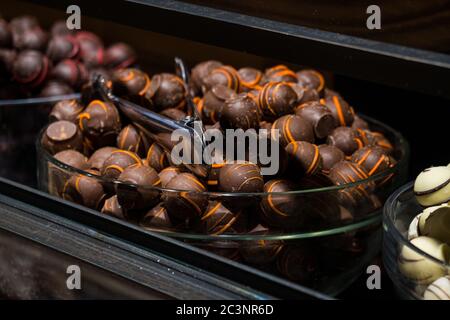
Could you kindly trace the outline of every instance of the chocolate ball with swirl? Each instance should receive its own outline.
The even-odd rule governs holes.
[[[59,62],[52,70],[50,74],[51,77],[66,83],[74,88],[80,88],[83,84],[87,82],[88,78],[88,72],[84,64],[70,59],[66,59]]]
[[[27,50],[35,50],[44,51],[47,45],[48,39],[48,34],[39,26],[33,26],[35,27],[27,28],[23,30],[12,29],[12,39],[14,48],[20,51]]]
[[[118,201],[121,206],[127,210],[148,208],[156,204],[154,202],[159,200],[159,191],[154,189],[160,187],[161,181],[155,169],[141,163],[137,163],[127,167],[123,171],[117,179],[124,183],[120,184],[116,184],[116,192]]]
[[[333,130],[336,126],[335,125],[334,117],[327,107],[316,101],[312,101],[300,105],[295,109],[296,114],[302,117],[311,123],[313,127],[315,135],[318,139],[322,139],[328,136]]]
[[[48,126],[43,135],[41,141],[42,146],[49,152],[53,154],[57,153],[61,151],[71,149],[82,152],[83,150],[83,137],[80,131],[77,126],[73,123],[65,120],[54,122]]]
[[[177,108],[182,109],[185,105],[186,101],[185,100],[186,92],[185,85],[182,79],[174,74],[166,73],[161,73],[153,76],[151,80],[150,86],[145,94],[146,98],[152,101],[155,107],[159,110],[170,108]]]
[[[111,45],[107,48],[105,52],[104,65],[108,68],[117,68],[115,69],[123,68],[127,68],[135,64],[137,58],[136,53],[132,47],[125,43],[120,42]]]
[[[50,65],[48,58],[39,51],[31,50],[26,50],[19,53],[16,58],[13,64],[12,69],[13,78],[19,83],[35,87],[43,83],[49,73]]]
[[[76,100],[72,99],[73,100],[63,100],[56,103],[53,107],[50,113],[49,118],[51,122],[63,120],[69,121],[77,124],[77,118],[80,113],[84,110],[84,106]]]
[[[80,47],[80,55],[81,61],[85,64],[87,68],[94,68],[102,65],[104,60],[104,48],[101,39],[94,34],[90,32],[84,31],[79,31],[74,35]]]
[[[226,100],[222,109],[220,120],[221,127],[225,129],[238,129],[247,130],[253,128],[258,128],[260,120],[260,116],[257,104],[246,93],[242,93],[227,100]]]
[[[275,179],[266,182],[263,189],[266,194],[262,198],[260,203],[261,209],[261,219],[269,226],[274,228],[289,229],[299,229],[304,228],[307,217],[303,211],[302,197],[288,193],[299,189],[298,187],[294,182],[282,179]]]
[[[203,80],[203,94],[210,90],[215,86],[220,84],[225,86],[238,93],[241,87],[239,75],[237,71],[231,66],[220,66],[211,71]]]
[[[101,213],[120,219],[124,220],[127,218],[126,211],[119,203],[117,199],[117,195],[115,195],[105,200],[104,204],[101,210]]]
[[[204,213],[200,219],[201,230],[206,233],[214,235],[227,234],[242,233],[246,231],[246,222],[244,218],[244,214],[241,212],[234,213],[224,206],[222,202],[218,201],[210,201],[207,208]]]
[[[277,256],[281,251],[283,247],[283,242],[278,240],[266,240],[262,239],[260,240],[256,240],[242,241],[242,242],[239,248],[240,253],[244,260],[248,263],[260,266],[269,264],[276,260]],[[252,235],[261,236],[269,234],[270,230],[260,224],[259,224],[247,234]]]
[[[240,79],[242,92],[243,91],[247,92],[260,87],[263,80],[263,74],[260,70],[253,68],[249,67],[245,67],[238,70],[238,74]]]
[[[328,176],[332,180],[335,185],[341,185],[346,184],[353,183],[358,181],[367,179],[369,176],[366,170],[361,166],[359,164],[348,161],[341,161],[332,167]]]
[[[168,155],[161,146],[155,142],[150,145],[147,151],[145,163],[152,167],[158,172],[159,172],[169,165],[169,162]]]
[[[151,82],[149,76],[144,72],[138,69],[134,68],[127,68],[125,69],[120,69],[116,70],[112,73],[112,77],[113,89],[114,93],[120,96],[123,96],[130,100],[143,106],[148,108],[152,106],[152,101],[145,96],[150,87]]]
[[[100,147],[115,145],[116,138],[121,129],[121,122],[118,110],[112,103],[94,99],[78,117],[79,128],[80,128],[85,138],[85,142],[88,149],[94,150]]]
[[[289,165],[295,173],[302,175],[313,175],[320,171],[322,167],[322,158],[320,154],[318,146],[304,141],[295,141],[288,144],[285,149],[289,157]]]
[[[172,229],[173,225],[170,219],[170,217],[163,203],[160,203],[154,207],[147,212],[142,218],[139,223],[140,226],[149,230]]]
[[[305,119],[297,115],[286,115],[277,119],[272,125],[271,135],[274,136],[276,131],[278,132],[280,144],[284,147],[290,143],[296,141],[304,141],[312,143],[314,142],[314,133],[312,125]]]
[[[325,105],[331,112],[334,117],[336,126],[352,126],[354,120],[355,114],[353,108],[339,95],[332,95],[320,100],[321,103]]]
[[[394,150],[394,146],[392,144],[382,133],[378,132],[370,132],[371,139],[371,144],[377,146],[381,148],[389,155],[391,155]]]
[[[202,120],[206,123],[210,123],[212,124],[218,122],[220,119],[224,105],[226,100],[234,98],[237,96],[236,92],[229,88],[225,86],[221,85],[215,85],[212,89],[205,93],[203,98],[198,102],[198,108],[202,116]]]
[[[356,151],[364,147],[364,144],[360,136],[356,130],[349,127],[338,127],[327,137],[327,144],[334,146],[338,148],[343,151],[346,156],[350,156]]]
[[[269,82],[263,86],[258,95],[258,104],[260,109],[264,115],[270,119],[276,118],[293,112],[295,107],[297,103],[298,98],[296,93],[288,83],[284,82]]]
[[[325,88],[325,82],[324,78],[322,74],[316,70],[309,69],[305,69],[305,70],[298,71],[296,74],[297,78],[297,83],[301,86],[308,89],[312,89],[316,91],[320,95],[322,94]]]
[[[276,65],[276,66],[266,69],[264,74],[265,80],[265,81],[270,82],[297,82],[297,78],[296,73],[288,68],[284,65]]]
[[[249,162],[245,163],[241,163],[225,164],[220,168],[218,180],[219,184],[219,190],[226,192],[236,192],[249,193],[262,192],[264,187],[264,182],[262,177],[260,168],[255,164]]]
[[[296,92],[297,96],[297,104],[298,106],[305,103],[313,101],[315,101],[319,102],[320,98],[318,92],[314,89],[307,88],[303,87],[297,83],[289,82],[291,83],[289,83],[292,89]]]
[[[105,161],[110,157],[113,152],[118,150],[117,148],[113,147],[103,147],[101,148],[96,150],[90,157],[88,161],[88,168],[92,170],[94,170],[100,173],[103,167]]]
[[[170,166],[163,169],[159,172],[159,176],[161,180],[161,185],[164,189],[166,187],[170,180],[182,172],[181,168],[174,166]]]
[[[204,79],[215,69],[223,65],[221,62],[214,60],[208,60],[199,63],[192,68],[189,86],[193,89],[193,96],[201,94],[201,91],[204,86]]]
[[[117,179],[123,171],[127,168],[132,165],[143,165],[142,161],[137,154],[129,151],[121,150],[113,150],[110,154],[104,161],[101,170],[101,174],[105,177],[109,179]]]
[[[79,54],[80,49],[77,41],[70,33],[65,35],[55,36],[51,38],[48,44],[47,49],[47,55],[49,59],[56,63],[62,60],[67,59],[75,59]]]
[[[119,149],[125,150],[133,152],[137,154],[141,157],[144,157],[148,148],[149,148],[150,142],[146,135],[134,125],[131,124],[124,127],[120,132],[117,137],[117,144],[116,144]]]
[[[384,150],[379,147],[366,146],[361,149],[357,150],[351,157],[351,161],[361,166],[365,169],[369,176],[382,172],[390,167],[390,159]]]
[[[341,150],[335,146],[323,144],[325,145],[319,145],[319,151],[322,158],[322,172],[326,174],[328,174],[331,168],[337,163],[341,161],[345,160],[345,155],[342,150]]]
[[[199,219],[208,205],[208,199],[206,195],[201,194],[207,190],[203,183],[195,176],[190,173],[180,173],[174,177],[167,183],[166,188],[163,192],[163,198],[164,205],[168,212],[173,223],[177,224],[180,223],[184,223],[188,221]]]
[[[62,195],[63,199],[80,204],[92,209],[97,210],[101,209],[106,198],[106,194],[102,184],[98,179],[84,175],[73,175],[66,183],[63,188]]]

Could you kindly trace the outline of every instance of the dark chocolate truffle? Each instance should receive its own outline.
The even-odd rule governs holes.
[[[253,240],[243,241],[239,249],[241,255],[246,262],[252,264],[260,266],[273,262],[281,251],[283,247],[282,241],[274,240]],[[258,225],[247,234],[252,235],[261,236],[269,234],[269,229],[261,225]]]
[[[51,122],[63,120],[69,121],[75,123],[77,122],[77,118],[80,113],[84,110],[84,106],[76,100],[72,99],[73,100],[63,100],[56,103],[53,107],[50,113],[49,118]]]
[[[212,89],[205,93],[204,97],[200,100],[198,106],[199,110],[202,115],[202,120],[207,123],[215,123],[220,119],[225,101],[228,99],[235,98],[236,94],[233,90],[222,85],[215,85]]]
[[[53,154],[57,153],[61,151],[69,149],[73,149],[77,151],[83,151],[83,138],[81,133],[77,127],[74,123],[62,120],[64,121],[58,121],[51,124],[46,129],[41,141],[42,144],[46,150]]]
[[[203,231],[208,234],[218,235],[226,233],[228,234],[233,233],[240,233],[246,231],[245,226],[242,222],[243,214],[240,212],[234,214],[219,201],[210,201],[208,206],[200,220],[202,227]]]
[[[369,176],[383,171],[390,167],[390,161],[389,157],[384,150],[380,147],[375,147],[367,146],[357,151],[352,155],[351,160],[352,162],[356,163],[361,166],[365,169]]]
[[[117,179],[122,172],[129,166],[137,164],[142,165],[143,163],[139,156],[132,152],[123,150],[116,150],[111,152],[110,156],[104,160],[101,172],[105,177],[113,179]]]
[[[334,117],[328,109],[327,107],[316,101],[315,101],[302,104],[296,108],[296,114],[302,117],[311,123],[313,127],[314,131],[316,137],[320,139],[327,137],[331,133],[335,127]]]
[[[341,97],[337,95],[333,95],[325,98],[326,99],[321,99],[321,103],[325,104],[328,109],[330,110],[334,117],[336,126],[352,126],[354,119],[354,111],[345,100]]]
[[[144,157],[149,146],[149,142],[146,136],[135,126],[130,124],[121,130],[117,137],[117,148],[133,152],[137,154],[141,157]]]
[[[268,117],[273,118],[279,117],[289,113],[293,112],[297,102],[298,97],[296,93],[288,83],[284,82],[269,82],[259,91],[258,98],[258,103],[259,107],[264,115]]]
[[[159,176],[161,180],[161,185],[164,189],[165,188],[171,179],[176,176],[182,172],[180,168],[179,167],[171,166],[170,166],[165,168],[159,172]]]
[[[139,69],[131,68],[125,69],[119,69],[114,71],[112,75],[113,87],[115,93],[121,96],[125,96],[130,98],[135,101],[139,101],[143,99],[150,86],[150,79],[148,75]],[[147,98],[144,99],[148,100]]]
[[[373,138],[373,145],[377,146],[383,149],[387,154],[391,154],[394,150],[394,148],[392,144],[382,133],[378,132],[371,132],[371,134]]]
[[[319,95],[315,89],[311,89],[300,86],[299,84],[290,82],[289,84],[294,91],[296,92],[297,96],[297,105],[301,105],[301,104],[313,101],[317,101],[321,100]]]
[[[242,93],[235,97],[227,100],[224,105],[222,111],[220,118],[221,127],[227,129],[231,128],[236,129],[241,128],[239,129],[247,130],[251,128],[258,128],[260,120],[260,116],[258,111],[258,107],[254,101],[245,93]]]
[[[333,166],[330,171],[329,177],[335,185],[340,185],[357,182],[357,181],[366,179],[369,177],[365,169],[359,165],[355,163],[348,161],[341,161]]]
[[[261,204],[261,218],[266,224],[272,227],[286,229],[295,229],[304,227],[306,216],[302,209],[303,208],[301,196],[298,196],[294,194],[285,194],[285,193],[298,190],[298,186],[294,183],[290,181],[281,179],[274,179],[265,183],[263,192],[268,193],[262,197]]]
[[[266,81],[273,82],[297,82],[297,77],[294,71],[291,70],[284,65],[278,65],[265,70],[265,77]]]
[[[181,190],[179,191],[163,191],[163,198],[164,204],[173,222],[177,224],[192,219],[201,217],[208,204],[208,200],[206,196],[201,193],[206,191],[206,189],[202,182],[196,178],[193,174],[187,173],[180,173],[171,179],[166,186],[167,189],[176,190]]]
[[[325,87],[325,81],[323,75],[317,71],[315,70],[308,69],[304,70],[301,70],[296,73],[298,81],[296,82],[300,85],[308,89],[312,89],[316,90],[319,94],[322,92]]]
[[[111,156],[112,152],[117,151],[118,149],[114,147],[102,147],[104,148],[97,149],[90,157],[88,161],[88,165],[89,169],[94,170],[101,172],[102,169],[105,161],[107,159]]]
[[[93,100],[78,117],[79,121],[79,126],[85,137],[86,142],[90,148],[92,147],[93,149],[104,146],[110,146],[115,144],[117,135],[120,131],[121,127],[121,123],[119,114],[117,108],[111,103],[98,100]]]
[[[20,83],[29,85],[33,86],[37,86],[41,84],[45,79],[48,74],[49,70],[49,63],[48,58],[38,51],[32,50],[25,50],[19,54],[14,62],[12,70],[14,79]]]
[[[62,197],[67,200],[80,204],[92,209],[99,210],[103,205],[106,195],[102,185],[100,181],[95,178],[84,175],[74,175],[67,181],[65,185],[62,193]]]
[[[57,160],[69,166],[82,170],[88,169],[88,167],[87,158],[81,153],[75,150],[69,149],[68,150],[64,150],[57,153],[54,156]]]
[[[49,42],[47,48],[47,55],[49,59],[55,62],[58,62],[65,59],[72,59],[76,58],[79,53],[79,47],[78,43],[75,38],[71,35],[67,34],[68,35],[57,36],[53,37]]]
[[[150,87],[144,95],[153,102],[154,106],[160,110],[168,108],[183,108],[185,104],[185,93],[186,95],[185,85],[182,79],[177,76],[173,74],[167,73],[161,73],[153,76],[151,80]]]
[[[219,176],[219,190],[226,192],[240,192],[247,193],[262,192],[264,187],[264,182],[261,173],[260,168],[256,165],[252,163],[236,163],[234,164],[226,164],[220,169]]]
[[[21,50],[35,50],[44,51],[46,47],[48,40],[48,36],[46,32],[39,26],[34,27],[23,30],[12,29],[12,37],[13,45],[16,49]]]
[[[357,150],[363,148],[364,144],[359,136],[358,131],[349,127],[338,127],[327,137],[327,144],[334,146],[342,150],[346,156],[350,156]]]
[[[319,147],[319,151],[322,158],[322,171],[327,174],[328,174],[330,169],[337,163],[341,161],[345,160],[345,154],[338,148],[334,146],[330,145],[320,145]]]
[[[257,69],[249,67],[245,67],[238,70],[238,74],[240,79],[241,85],[241,89],[244,91],[250,91],[260,86],[260,84],[263,78],[263,75],[261,71]]]
[[[295,141],[290,143],[286,146],[286,150],[289,156],[289,163],[294,169],[296,173],[300,173],[302,175],[313,175],[322,169],[322,158],[320,154],[318,146],[304,141]]]
[[[71,171],[51,163],[49,163],[49,179],[48,184],[49,192],[54,195],[62,196],[62,192],[65,184],[71,175]],[[88,168],[87,163],[87,159],[84,155],[79,152],[74,150],[69,149],[58,152],[54,155],[55,159],[68,166],[81,170],[85,170]]]
[[[223,65],[222,64],[222,63],[218,61],[213,60],[209,60],[200,63],[193,67],[191,73],[190,83],[189,85],[193,88],[194,94],[198,94],[202,91],[201,90],[204,85],[204,80],[211,72],[213,70]]]
[[[82,84],[88,81],[88,73],[86,67],[82,63],[69,59],[65,59],[57,64],[51,71],[51,77],[58,80],[62,81],[74,88],[80,88]]]
[[[160,203],[151,209],[144,215],[140,221],[140,226],[149,229],[171,229],[173,225],[172,224],[168,213],[163,204],[164,203]]]
[[[104,56],[104,50],[102,41],[94,34],[90,32],[84,31],[80,31],[75,34],[75,37],[78,42],[80,46],[80,56],[82,61],[86,66],[88,68],[92,68],[97,67],[103,64]]]
[[[54,36],[60,36],[74,33],[74,30],[69,29],[65,20],[61,20],[54,22],[50,30],[51,35]]]
[[[314,142],[314,134],[312,125],[308,121],[301,117],[297,115],[286,115],[279,118],[273,123],[271,135],[274,137],[275,132],[273,131],[278,130],[280,144],[283,146],[287,146],[290,142],[299,141],[304,141],[312,143]]]
[[[218,84],[223,85],[231,89],[236,92],[240,92],[240,79],[237,71],[233,67],[229,66],[220,66],[211,71],[203,80],[204,85],[202,89],[204,93],[208,91]]]
[[[109,68],[127,68],[135,64],[136,60],[136,54],[133,48],[131,48],[128,44],[124,43],[116,43],[107,48],[105,52],[104,65]]]
[[[155,142],[148,148],[148,149],[146,157],[146,163],[153,168],[158,172],[159,172],[170,164],[167,157],[167,153],[165,153],[163,148]]]
[[[21,31],[35,27],[39,26],[39,24],[37,18],[33,16],[27,15],[24,15],[13,18],[10,22],[10,28],[19,31]]]
[[[115,195],[110,198],[106,199],[103,206],[101,210],[101,212],[107,215],[112,216],[119,219],[125,220],[126,218],[125,211],[119,203],[117,197],[117,195]]]
[[[159,192],[151,187],[160,187],[161,182],[156,170],[148,166],[139,163],[126,167],[117,179],[127,184],[116,184],[116,189],[118,201],[121,206],[126,209],[140,209],[147,208],[154,205],[159,195]]]

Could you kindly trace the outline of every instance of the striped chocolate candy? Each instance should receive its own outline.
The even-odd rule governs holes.
[[[294,170],[301,175],[313,175],[321,170],[322,164],[322,158],[320,154],[318,146],[304,141],[295,141],[288,144],[285,148],[289,156],[289,162],[293,169]]]
[[[312,143],[314,142],[314,134],[313,129],[311,125],[308,121],[301,117],[296,115],[286,115],[277,119],[272,125],[272,131],[278,130],[279,134],[279,141],[282,146],[286,146],[290,143],[296,141],[304,141]]]
[[[142,132],[135,126],[130,124],[122,129],[117,138],[117,148],[137,153],[141,157],[145,156],[146,149],[148,148],[148,140]]]
[[[316,90],[319,94],[324,90],[325,86],[325,82],[324,78],[322,74],[315,70],[310,69],[307,69],[299,71],[295,74],[297,75],[298,83],[300,85],[303,87]]]
[[[238,74],[241,82],[241,86],[243,91],[250,91],[256,88],[259,88],[261,83],[263,79],[263,75],[261,71],[257,69],[249,67],[245,67],[238,70]]]
[[[259,166],[252,163],[235,163],[233,164],[226,164],[220,169],[219,176],[219,190],[226,192],[241,192],[245,193],[262,192],[264,187],[264,183]]]
[[[108,178],[113,179],[118,178],[121,173],[128,167],[135,164],[143,164],[142,161],[138,155],[132,152],[124,150],[116,150],[111,152],[110,156],[104,161],[101,171],[102,175]]]
[[[417,177],[414,184],[414,191],[417,201],[423,206],[431,206],[440,204],[446,202],[450,200],[450,168],[442,166],[428,168],[421,172]]]
[[[148,149],[145,162],[150,166],[156,170],[158,172],[159,172],[170,164],[169,163],[167,156],[167,154],[155,141]]]
[[[292,113],[296,105],[298,98],[297,94],[287,82],[269,82],[263,86],[258,95],[258,105],[262,113],[267,117],[272,118],[276,118],[287,114]]]
[[[162,74],[157,74],[152,77],[149,87],[145,94],[145,97],[153,102],[153,105],[160,110],[171,108],[175,108],[182,109],[185,105],[186,101],[185,98],[186,92],[185,85],[182,79],[174,74],[166,73],[160,73]]]
[[[370,176],[383,171],[390,167],[390,161],[389,157],[384,150],[378,147],[367,146],[358,150],[352,155],[351,160],[352,162],[356,163],[364,168],[368,174]]]
[[[360,136],[359,137],[358,131],[350,127],[346,127],[342,126],[343,127],[338,127],[332,131],[332,132],[327,138],[327,144],[334,146],[342,150],[346,156],[351,156],[355,151],[364,147],[364,143]]]
[[[326,97],[320,101],[322,104],[326,105],[331,112],[335,120],[336,126],[351,126],[353,123],[355,114],[353,108],[349,106],[349,105],[341,96],[337,95],[332,95]]]
[[[150,79],[148,75],[144,72],[138,69],[132,68],[127,68],[125,69],[119,69],[113,72],[112,78],[113,82],[114,90],[118,95],[135,96],[144,96],[150,86]]]
[[[182,172],[180,168],[178,167],[173,166],[169,166],[160,171],[159,174],[161,181],[161,185],[164,189],[165,188],[171,179],[176,176]]]
[[[341,185],[355,182],[366,179],[369,177],[366,171],[359,165],[355,163],[348,161],[341,161],[333,166],[330,171],[329,177],[335,185]]]
[[[245,221],[243,212],[238,212],[235,214],[225,207],[221,202],[217,201],[210,201],[208,206],[200,220],[202,230],[208,234],[217,235],[227,233],[241,233],[246,231],[246,225]]]
[[[267,81],[272,82],[297,82],[297,77],[294,71],[291,70],[284,65],[276,65],[276,66],[266,69],[264,74]]]
[[[211,89],[215,86],[220,84],[225,86],[229,88],[238,93],[241,87],[240,80],[238,73],[232,66],[221,66],[216,68],[212,71],[204,78],[203,83],[204,85],[202,89],[204,93]]]

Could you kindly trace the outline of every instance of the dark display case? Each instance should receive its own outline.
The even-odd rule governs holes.
[[[240,67],[249,65],[260,68],[280,63],[296,69],[306,66],[317,68],[325,73],[331,84],[362,113],[379,120],[401,132],[411,144],[410,177],[430,164],[430,158],[437,163],[449,162],[450,150],[445,140],[450,112],[450,58],[448,54],[448,39],[439,31],[450,28],[448,21],[449,10],[429,14],[438,16],[427,32],[436,35],[436,47],[416,41],[405,31],[399,40],[389,31],[374,36],[357,28],[336,28],[318,20],[305,20],[305,16],[287,13],[294,4],[283,0],[276,11],[258,9],[258,0],[238,4],[227,1],[177,1],[149,0],[144,1],[120,1],[106,5],[85,1],[78,2],[82,12],[82,29],[94,31],[108,43],[124,39],[138,52],[140,66],[151,73],[173,69],[173,57],[181,56],[190,67],[203,60],[216,59]],[[330,297],[261,271],[209,253],[173,239],[146,231],[29,188],[37,188],[35,142],[39,130],[45,125],[48,107],[11,104],[0,105],[0,174],[11,180],[0,179],[0,297],[15,299],[55,298],[60,299],[172,299],[270,299],[275,298],[326,299]],[[6,1],[0,4],[0,11],[6,18],[33,13],[47,28],[56,20],[66,19],[66,1]],[[84,288],[80,291],[66,290],[67,269],[68,265],[78,265],[82,271]],[[351,298],[358,294],[359,286],[344,293],[342,297]],[[322,12],[328,12],[331,7],[325,6]],[[418,12],[427,11],[419,6]]]

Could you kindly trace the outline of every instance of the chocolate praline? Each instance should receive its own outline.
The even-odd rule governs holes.
[[[320,139],[327,137],[331,133],[335,127],[335,123],[334,118],[332,114],[327,107],[316,101],[315,101],[302,104],[296,108],[295,113],[310,122],[313,127],[314,131],[316,137]]]
[[[369,126],[367,122],[363,119],[357,115],[355,115],[354,118],[354,122],[352,124],[352,128],[356,129],[369,130]]]
[[[184,111],[176,108],[168,108],[161,111],[160,114],[165,116],[171,119],[179,121],[185,119],[187,115],[186,114]]]
[[[359,165],[355,163],[348,161],[341,161],[332,167],[328,176],[332,180],[335,185],[339,185],[351,183],[366,179],[369,177],[365,169]]]
[[[297,83],[303,87],[316,90],[320,95],[325,87],[325,81],[323,75],[319,72],[315,70],[309,69],[305,69],[307,70],[302,70],[297,72],[296,74],[298,79]]]
[[[15,29],[16,30],[21,31],[35,27],[40,25],[39,24],[37,18],[33,16],[29,15],[22,15],[11,19],[10,24],[11,29]]]
[[[319,145],[319,151],[322,158],[322,171],[327,174],[328,174],[330,169],[337,163],[341,161],[345,160],[345,154],[338,148],[334,146],[330,145],[324,145]]]
[[[245,91],[250,91],[254,89],[255,87],[259,87],[261,82],[263,79],[263,74],[260,70],[253,68],[249,67],[245,67],[238,70],[238,74],[241,82],[242,90]]]
[[[262,192],[264,187],[264,182],[261,173],[260,168],[256,164],[250,163],[236,163],[234,164],[226,164],[220,169],[219,176],[219,190],[226,192]]]
[[[52,78],[62,81],[74,88],[80,88],[82,84],[88,81],[88,72],[86,68],[82,63],[70,59],[66,59],[59,62],[52,70],[50,74]]]
[[[78,151],[83,151],[83,137],[81,133],[77,127],[74,123],[62,120],[55,122],[49,125],[45,131],[42,137],[41,142],[44,148],[51,153],[54,154],[64,150],[71,149]]]
[[[117,151],[118,149],[114,147],[102,147],[104,148],[97,149],[90,157],[87,164],[88,164],[89,169],[94,170],[101,172],[102,169],[105,161],[107,159],[111,156],[112,152]]]
[[[136,53],[132,47],[125,43],[119,42],[121,43],[116,43],[107,48],[105,52],[104,65],[108,68],[127,68],[135,64],[136,60]]]
[[[56,165],[52,163],[49,163],[49,191],[51,194],[61,196],[65,184],[71,175],[71,171]],[[59,152],[54,155],[54,158],[62,163],[67,166],[81,170],[88,170],[87,159],[84,155],[79,152],[75,150],[68,149]]]
[[[312,143],[314,142],[314,134],[312,125],[305,119],[297,115],[286,115],[277,119],[272,125],[272,132],[271,134],[273,138],[275,129],[278,131],[280,144],[283,146],[287,146],[290,142],[299,141],[304,141]]]
[[[349,106],[349,104],[341,97],[337,95],[333,95],[320,100],[322,104],[323,103],[331,112],[335,120],[336,126],[351,126],[353,123],[355,114],[353,108]]]
[[[301,175],[313,175],[322,169],[322,158],[320,154],[318,146],[304,141],[295,141],[288,144],[285,148],[289,156],[289,163],[295,171]]]
[[[229,99],[225,101],[220,118],[221,127],[227,129],[238,129],[247,130],[251,128],[258,128],[260,120],[260,115],[258,111],[258,107],[254,101],[245,93],[242,93],[235,97]]]
[[[94,149],[105,146],[110,146],[115,144],[117,136],[121,128],[121,122],[118,110],[112,103],[99,100],[92,100],[84,111],[78,116],[79,126],[84,135],[88,147]]]
[[[75,34],[75,37],[78,42],[80,46],[80,57],[82,61],[86,66],[88,68],[92,68],[97,67],[103,64],[104,56],[104,51],[103,44],[100,38],[94,34],[90,32],[84,31],[80,31]]]
[[[371,132],[371,134],[373,138],[373,140],[372,144],[381,148],[388,154],[390,155],[394,151],[394,147],[393,145],[382,133],[378,132]]]
[[[367,172],[369,176],[370,176],[383,171],[390,167],[390,160],[388,155],[383,149],[379,147],[375,147],[367,146],[357,151],[352,155],[351,160],[352,162],[356,163],[364,168]]]
[[[199,102],[198,107],[202,115],[202,120],[208,123],[215,123],[220,120],[223,108],[226,100],[236,97],[236,93],[233,90],[222,85],[215,85],[212,89],[205,93],[203,98]]]
[[[124,96],[133,101],[138,103],[145,102],[145,107],[151,106],[151,102],[146,96],[145,98],[147,92],[150,87],[151,82],[149,76],[144,72],[138,69],[134,68],[127,68],[125,69],[121,69],[115,70],[112,74],[113,90],[116,94],[120,96]]]
[[[293,194],[285,194],[299,189],[298,187],[294,182],[283,179],[275,179],[266,182],[263,189],[266,194],[262,198],[260,206],[261,206],[261,218],[268,226],[285,229],[296,229],[304,227],[306,216],[302,209],[302,198]]]
[[[221,66],[212,70],[203,80],[203,85],[202,89],[204,93],[208,91],[218,84],[223,85],[231,89],[236,92],[239,92],[241,87],[240,80],[238,73],[232,66]]]
[[[274,118],[282,116],[289,113],[293,112],[297,102],[298,98],[296,93],[288,83],[284,82],[270,82],[263,86],[258,95],[258,103],[259,107],[264,115],[270,118]]]
[[[64,150],[59,152],[54,155],[55,159],[69,166],[82,170],[88,169],[88,164],[86,156],[81,153],[77,151],[72,149],[67,149],[69,150]]]
[[[312,101],[319,101],[320,97],[317,91],[314,89],[303,87],[297,83],[291,83],[293,82],[289,83],[292,89],[296,92],[297,96],[297,104],[298,106],[304,103],[306,103]]]
[[[84,110],[84,106],[76,100],[72,99],[73,100],[63,100],[56,103],[53,107],[50,113],[49,118],[51,122],[62,120],[70,121],[71,122],[76,123],[77,118],[80,113]]]
[[[117,148],[133,152],[137,154],[141,157],[144,157],[148,148],[149,148],[150,143],[145,135],[134,125],[131,124],[124,127],[120,132],[117,137]]]
[[[104,204],[101,210],[101,212],[107,215],[112,216],[119,219],[125,220],[126,216],[125,212],[126,212],[119,203],[116,195],[113,196],[105,200]]]
[[[145,228],[152,229],[171,229],[173,226],[168,213],[165,208],[163,203],[160,203],[151,209],[144,215],[140,221],[140,226]]]
[[[223,65],[222,64],[222,63],[218,61],[214,60],[208,60],[202,62],[198,64],[192,68],[190,81],[189,85],[193,88],[194,94],[195,95],[200,93],[202,88],[204,85],[204,79],[208,76],[211,71]]]
[[[170,180],[179,174],[183,172],[182,171],[179,167],[171,166],[170,166],[165,168],[159,172],[159,176],[161,180],[161,185],[164,189],[166,187]]]
[[[106,177],[112,179],[117,179],[122,172],[128,167],[135,164],[142,165],[143,163],[141,159],[140,159],[138,155],[132,152],[123,150],[115,150],[110,153],[109,157],[104,160],[103,165],[101,169],[101,174]]]
[[[72,59],[76,58],[79,53],[79,46],[77,40],[71,35],[67,34],[65,35],[52,37],[49,42],[47,48],[47,57],[54,62],[58,62],[65,59]]]
[[[190,220],[200,218],[208,204],[208,200],[206,196],[201,193],[206,191],[206,189],[202,182],[197,177],[190,173],[180,173],[171,179],[166,186],[167,190],[163,191],[163,201],[172,221],[177,224]],[[170,190],[180,190],[178,191],[168,191]]]
[[[74,33],[74,30],[69,29],[67,26],[67,22],[64,20],[61,20],[54,22],[50,30],[51,35],[54,36],[59,36],[63,35],[72,34]]]
[[[145,95],[149,99],[153,102],[154,106],[160,110],[168,108],[183,108],[185,103],[185,96],[186,94],[185,85],[182,79],[174,74],[166,73],[160,73],[162,74],[157,74],[152,77],[150,85]]]
[[[334,146],[338,148],[343,151],[346,156],[351,156],[356,150],[361,149],[364,145],[357,131],[350,127],[338,127],[327,137],[327,144]]]
[[[16,49],[21,50],[35,50],[44,51],[46,47],[48,40],[48,36],[46,32],[38,26],[34,27],[25,29],[26,30],[20,30],[12,29],[12,37],[13,45]]]
[[[147,151],[146,158],[146,163],[150,166],[154,168],[157,172],[159,172],[170,164],[167,157],[167,153],[165,153],[163,148],[155,142],[150,145]]]
[[[20,83],[29,85],[33,86],[37,86],[41,84],[45,79],[48,74],[49,70],[49,63],[48,58],[38,51],[32,50],[26,50],[19,53],[13,65],[12,72],[15,80]]]
[[[103,203],[106,197],[106,194],[101,183],[95,178],[84,175],[74,175],[67,181],[65,185],[62,193],[62,197],[67,200],[80,204],[92,209],[98,210],[103,207]]]
[[[273,82],[297,82],[297,77],[294,71],[291,70],[284,65],[276,65],[276,66],[266,69],[264,74],[266,81]]]
[[[241,233],[246,231],[246,226],[244,216],[242,212],[233,213],[227,208],[219,201],[210,201],[208,206],[205,211],[200,220],[201,228],[205,233],[215,235],[226,234]]]
[[[117,179],[124,183],[120,184],[116,184],[116,191],[119,204],[127,210],[134,209],[141,209],[151,207],[159,197],[159,192],[151,187],[160,187],[161,182],[156,170],[148,166],[139,163],[126,167]]]

